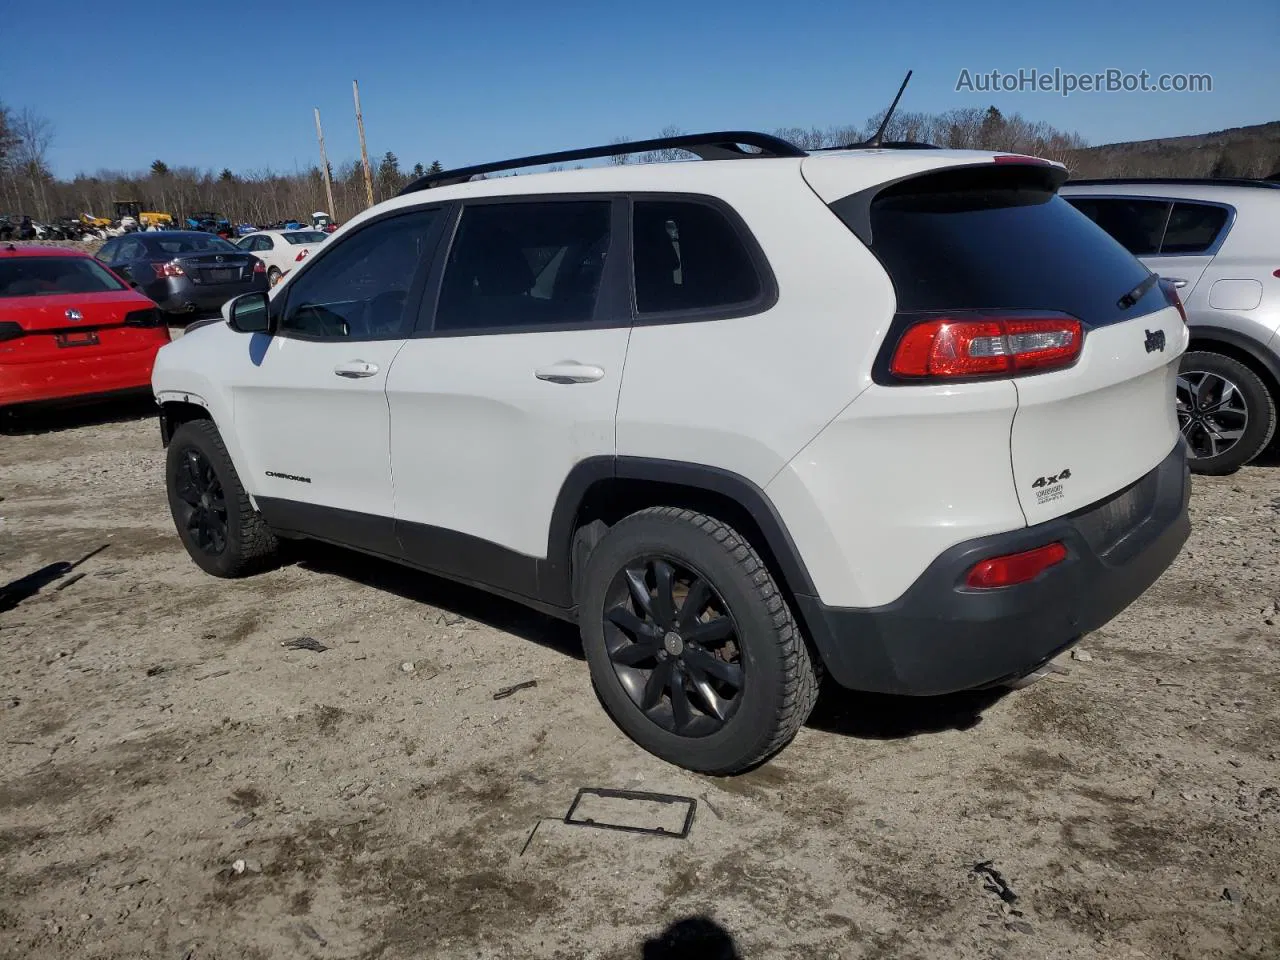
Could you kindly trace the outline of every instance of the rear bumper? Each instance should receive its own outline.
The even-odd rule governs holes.
[[[265,274],[255,274],[251,280],[222,284],[197,284],[187,277],[168,278],[147,286],[144,291],[165,313],[176,314],[219,310],[228,300],[245,293],[269,291],[269,284]]]
[[[1174,560],[1191,531],[1187,507],[1191,487],[1181,442],[1161,464],[1129,488],[1081,511],[1034,526],[965,542],[943,552],[897,601],[874,609],[830,608],[814,597],[796,596],[797,605],[829,672],[838,683],[852,689],[907,695],[936,695],[990,685],[1025,675],[1071,645],[1083,634],[1101,627],[1139,597]],[[1025,551],[1057,540],[1067,546],[1068,558],[1029,583],[992,590],[972,590],[963,584],[972,565],[989,557]]]
[[[0,406],[4,406],[149,390],[155,355],[163,344],[156,341],[139,350],[97,355],[73,355],[68,357],[35,362],[0,364]]]

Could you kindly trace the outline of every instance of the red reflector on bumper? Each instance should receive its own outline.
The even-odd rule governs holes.
[[[965,582],[970,588],[987,589],[1009,586],[1030,581],[1047,569],[1065,560],[1067,556],[1066,548],[1060,543],[1055,542],[1029,551],[987,559],[973,566]]]

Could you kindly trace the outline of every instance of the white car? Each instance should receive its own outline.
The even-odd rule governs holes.
[[[329,239],[330,235],[318,230],[265,230],[250,234],[237,241],[237,246],[259,258],[266,265],[269,283],[273,286],[297,267],[320,245]]]
[[[477,586],[579,624],[594,686],[614,721],[639,744],[672,763],[719,775],[745,770],[783,748],[812,710],[823,669],[845,688],[929,696],[1022,678],[1127,607],[1170,565],[1188,535],[1189,479],[1172,398],[1188,330],[1175,292],[1056,193],[1067,171],[1047,161],[981,152],[879,148],[812,153],[764,134],[732,133],[614,145],[430,175],[355,218],[272,292],[233,299],[217,321],[161,349],[152,376],[167,447],[167,493],[179,535],[196,564],[217,577],[244,576],[273,562],[280,538],[318,538]],[[471,180],[474,174],[664,148],[683,149],[706,159]]]

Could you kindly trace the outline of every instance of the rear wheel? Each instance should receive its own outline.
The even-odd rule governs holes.
[[[1176,397],[1179,426],[1190,452],[1190,469],[1198,474],[1219,475],[1232,473],[1256,457],[1270,442],[1276,426],[1276,404],[1266,385],[1254,371],[1234,358],[1210,351],[1191,351],[1183,356],[1177,381]]]
[[[279,283],[283,275],[281,271],[278,267],[273,266],[268,269],[267,277],[269,282],[269,285],[273,287]]]
[[[166,465],[166,484],[171,511],[180,538],[195,563],[209,574],[227,578],[244,576],[270,566],[278,551],[278,541],[261,517],[254,511],[217,430],[211,420],[196,420],[179,425],[169,444]]]
[[[689,769],[712,774],[736,774],[763,761],[788,744],[808,716],[817,698],[818,672],[784,598],[757,552],[735,530],[715,519],[688,509],[650,508],[618,522],[593,549],[584,576],[580,623],[593,682],[613,719],[635,742],[663,759]]]

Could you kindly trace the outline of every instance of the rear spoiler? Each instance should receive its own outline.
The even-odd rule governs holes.
[[[1042,191],[1055,192],[1070,176],[1065,167],[1040,158],[1007,154],[997,155],[986,162],[962,164],[932,169],[885,181],[832,202],[828,206],[865,245],[872,245],[870,214],[872,203],[880,197],[900,192],[951,191],[976,190],[1024,186]]]

